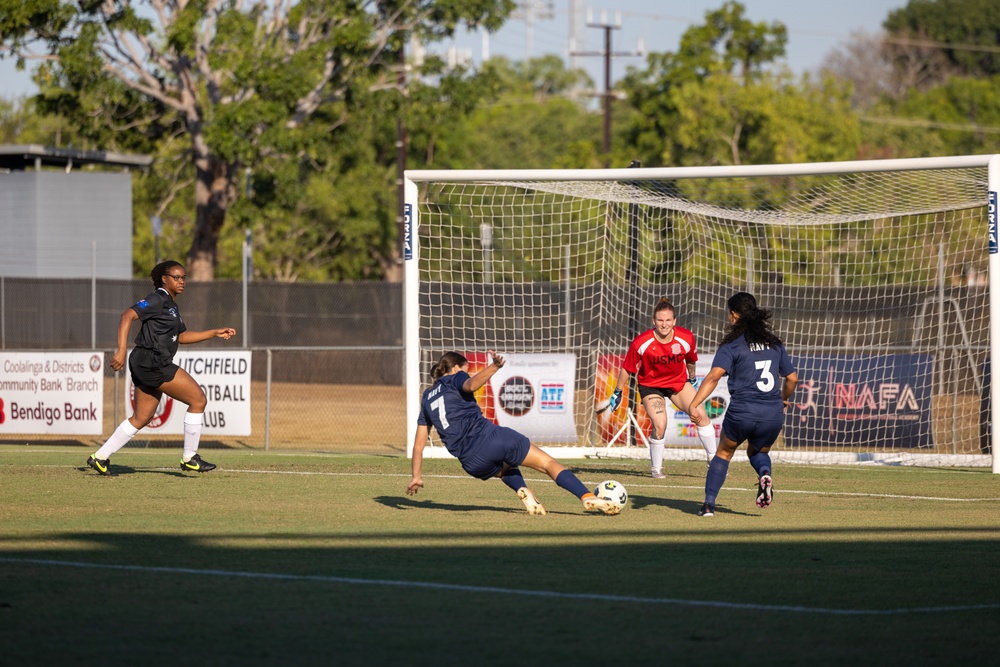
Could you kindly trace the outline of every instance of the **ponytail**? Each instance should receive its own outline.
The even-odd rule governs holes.
[[[723,339],[721,344],[729,343],[743,336],[750,347],[762,346],[773,348],[783,343],[773,331],[769,321],[772,316],[771,311],[758,307],[756,299],[750,294],[746,292],[738,292],[729,298],[727,302],[728,311],[738,315],[737,321],[728,330]]]
[[[466,365],[468,361],[464,356],[456,352],[446,352],[439,360],[431,370],[431,378],[432,382],[436,382],[441,377],[449,373],[454,367]]]

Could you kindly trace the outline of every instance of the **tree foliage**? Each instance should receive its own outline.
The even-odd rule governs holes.
[[[960,75],[977,77],[982,76],[988,77],[1000,74],[1000,51],[996,48],[1000,41],[1000,4],[993,0],[910,0],[905,7],[892,11],[882,25],[900,48],[899,52],[904,54],[907,46],[924,41],[929,41],[947,44],[940,52]]]
[[[212,278],[216,267],[218,243],[228,212],[240,194],[239,182],[245,168],[273,158],[297,163],[308,171],[311,118],[324,113],[327,132],[332,133],[355,108],[356,96],[397,89],[399,52],[408,34],[430,41],[450,35],[460,23],[496,30],[513,8],[511,0],[150,0],[114,0],[78,2],[55,0],[0,0],[0,29],[3,50],[23,60],[34,55],[46,58],[35,77],[41,87],[41,104],[74,119],[88,139],[101,146],[155,152],[155,142],[169,136],[184,136],[194,175],[194,237],[187,254],[188,271],[198,279]]]

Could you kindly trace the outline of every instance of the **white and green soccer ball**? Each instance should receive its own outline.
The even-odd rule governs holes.
[[[628,500],[628,493],[624,486],[620,483],[614,480],[604,480],[594,489],[594,493],[597,497],[605,499],[624,509]]]

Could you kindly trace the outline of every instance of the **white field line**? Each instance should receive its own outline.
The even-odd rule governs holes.
[[[771,605],[755,603],[737,603],[720,601],[646,597],[592,593],[569,593],[552,591],[399,580],[388,580],[316,575],[305,575],[167,567],[106,564],[26,558],[0,558],[0,563],[155,573],[288,581],[303,581],[324,583],[432,589],[471,593],[501,594],[545,598],[579,600],[594,602],[622,602],[639,604],[718,608],[730,610],[744,610],[844,616],[888,616],[912,614],[958,612],[1000,609],[1000,603],[992,603],[972,605],[933,606],[887,609],[842,609],[788,605]]]
[[[789,494],[890,499],[967,503],[974,502],[999,502],[1000,497],[972,498],[956,498],[910,495],[806,490],[793,490],[778,488],[780,495]],[[387,477],[410,478],[410,473],[381,473],[377,474],[367,473],[321,471],[300,471],[260,470],[227,468],[218,472],[231,473],[313,476],[353,477]],[[704,485],[694,485],[644,484],[630,483],[627,488],[692,490],[703,491]],[[469,475],[431,475],[423,474],[424,479],[452,479],[473,481]],[[33,465],[29,467],[48,468],[79,468],[83,466],[49,465]],[[549,478],[525,478],[533,483],[555,483]],[[726,489],[755,490],[755,487],[724,487]],[[174,470],[174,468],[152,467],[147,470]],[[583,483],[587,486],[596,485],[600,480]]]
[[[967,502],[1000,501],[1000,497],[994,498],[956,498],[906,495],[824,491],[796,490],[789,490],[781,488],[777,490],[782,494],[792,494],[882,498],[952,502]],[[292,471],[227,469],[226,472],[265,474],[309,475],[354,476],[373,476],[368,473],[351,473],[308,471]],[[658,489],[676,489],[704,491],[704,485],[691,486],[689,485],[643,484],[630,483],[627,488]],[[467,475],[426,475],[422,477],[434,479],[473,479]],[[379,477],[410,477],[409,474],[401,473],[378,474]],[[532,479],[525,479],[534,483],[555,483],[550,479],[546,478]],[[584,482],[586,486],[599,483],[599,481]],[[749,487],[745,490],[755,490],[755,487]]]

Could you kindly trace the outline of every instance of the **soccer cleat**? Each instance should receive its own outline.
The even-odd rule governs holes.
[[[583,497],[584,510],[597,510],[607,515],[615,515],[621,512],[621,507],[606,499],[598,497],[592,494],[588,494]]]
[[[110,459],[101,460],[92,455],[87,460],[88,465],[102,475],[107,476],[117,476],[117,474],[112,472],[110,468]]]
[[[530,489],[523,487],[517,491],[517,495],[521,500],[525,506],[529,514],[534,515],[546,515],[546,510]]]
[[[181,461],[181,469],[183,470],[201,472],[205,472],[213,470],[217,467],[216,465],[201,459],[200,455],[196,454],[188,461]]]
[[[657,479],[665,479],[666,475],[662,471],[660,468],[651,468],[651,474],[652,478]]]
[[[767,508],[771,503],[773,495],[773,485],[771,476],[769,474],[765,474],[760,477],[759,487],[757,492],[756,505],[761,508]]]
[[[710,517],[714,516],[715,509],[714,505],[710,504],[706,502],[698,512],[698,515],[704,517]]]

